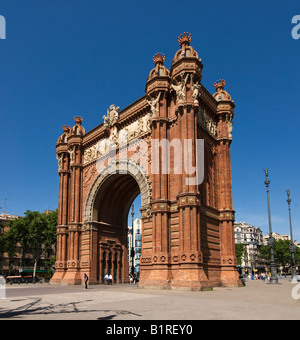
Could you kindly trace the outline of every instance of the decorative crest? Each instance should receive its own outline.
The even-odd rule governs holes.
[[[67,125],[63,125],[62,128],[65,134],[68,134],[69,133],[71,128]]]
[[[154,55],[153,60],[156,66],[157,64],[159,65],[163,65],[165,61],[165,55],[161,53],[158,53]]]
[[[187,32],[188,33],[184,32],[183,36],[182,34],[178,37],[178,41],[181,47],[184,45],[185,45],[189,46],[192,39],[192,38],[191,34]]]
[[[74,120],[76,124],[77,125],[81,125],[83,120],[83,118],[79,116],[75,116],[74,119]]]
[[[226,82],[227,81],[223,80],[219,79],[221,80],[217,80],[214,84],[215,87],[217,92],[218,92],[224,89]]]

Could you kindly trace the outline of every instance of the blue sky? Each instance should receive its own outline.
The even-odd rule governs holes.
[[[271,181],[270,190],[273,231],[280,233],[289,233],[288,212],[285,189],[291,190],[294,237],[300,241],[300,164],[299,141],[300,112],[299,105],[300,89],[299,74],[300,40],[293,40],[291,33],[293,16],[300,14],[300,2],[295,0],[279,1],[188,1],[138,1],[60,0],[0,0],[0,14],[6,18],[7,40],[0,40],[1,79],[0,86],[0,109],[1,163],[0,206],[4,207],[4,199],[7,199],[6,213],[22,215],[26,209],[35,210],[56,209],[58,194],[57,162],[55,156],[55,144],[62,131],[62,125],[74,125],[73,117],[80,114],[84,119],[83,125],[88,131],[102,122],[102,117],[113,102],[122,109],[144,95],[146,79],[153,66],[152,56],[159,51],[166,55],[166,65],[169,69],[175,53],[179,48],[177,37],[184,32],[189,32],[193,35],[192,45],[197,51],[204,65],[202,83],[213,94],[215,80],[223,78],[227,81],[226,88],[236,103],[232,150],[232,172],[234,207],[236,211],[236,219],[258,226],[267,234],[268,223],[264,168],[269,168]]]

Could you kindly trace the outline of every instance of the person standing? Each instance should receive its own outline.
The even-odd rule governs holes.
[[[86,273],[85,272],[84,277],[85,289],[87,289],[87,286],[89,278],[88,277]]]

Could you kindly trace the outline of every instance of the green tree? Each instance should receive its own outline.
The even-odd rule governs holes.
[[[1,221],[0,224],[0,267],[1,269],[0,274],[2,273],[3,263],[3,257],[5,250],[4,233],[4,225]]]
[[[300,248],[298,247],[296,247],[295,259],[296,265],[296,266],[300,266]]]
[[[7,249],[10,254],[15,254],[17,244],[19,243],[22,249],[22,257],[26,254],[32,254],[34,261],[33,279],[36,275],[37,263],[41,258],[51,247],[51,246],[56,244],[57,210],[46,214],[42,214],[37,211],[31,211],[27,210],[24,217],[20,219],[16,219],[10,222],[10,228],[6,235],[7,245]]]
[[[277,240],[275,243],[274,249],[274,253],[275,261],[278,266],[282,266],[285,267],[290,265],[291,263],[290,242],[289,240]],[[270,259],[270,253],[269,246],[264,246],[260,248],[260,256],[265,259],[269,261]],[[296,259],[296,265],[300,265],[300,249],[296,247],[295,261]]]
[[[53,245],[54,246],[56,251],[57,237],[57,232],[58,214],[58,210],[56,209],[57,210],[47,213],[49,214],[44,214],[47,224],[46,235],[46,240],[45,244],[46,248],[50,249]]]
[[[51,277],[52,270],[53,270],[55,265],[56,259],[56,257],[54,256],[50,256],[50,258],[46,261],[45,262],[45,266],[48,267],[47,273],[48,275],[49,280]]]
[[[270,253],[269,246],[261,246],[259,252],[260,250],[260,257],[268,261],[270,260]]]
[[[237,261],[237,264],[241,266],[242,264],[242,260],[246,258],[248,254],[246,249],[243,244],[235,244],[235,248]]]
[[[286,267],[291,261],[291,255],[289,247],[290,245],[290,241],[286,240],[279,240],[275,243],[274,252],[276,262],[279,266]]]
[[[22,259],[28,250],[29,250],[27,236],[28,235],[27,220],[26,218],[22,219],[15,219],[10,221],[9,224],[9,228],[4,235],[5,249],[5,250],[9,255],[10,257],[14,257],[18,249],[20,248],[21,258],[20,260],[22,264]]]

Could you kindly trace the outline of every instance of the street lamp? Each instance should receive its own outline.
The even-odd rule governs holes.
[[[290,194],[290,190],[286,190],[288,198],[287,200],[289,211],[290,230],[290,239],[291,237],[290,244],[291,259],[292,269],[292,282],[297,282],[297,274],[296,270],[295,257],[296,247],[294,243],[292,229],[291,210],[290,206],[291,204]]]
[[[132,260],[131,267],[131,272],[133,278],[134,275],[134,258],[135,254],[134,245],[134,227],[133,223],[134,217],[134,205],[132,205],[132,210],[131,214],[132,218],[132,239],[131,256],[131,262]]]
[[[278,282],[277,271],[277,267],[275,262],[274,253],[275,240],[273,236],[272,235],[272,230],[271,217],[270,208],[269,189],[270,182],[268,179],[269,172],[268,169],[264,169],[266,178],[265,184],[267,189],[267,197],[268,207],[269,227],[269,236],[268,243],[270,250],[270,266],[271,272],[270,283],[273,284],[277,284]]]

